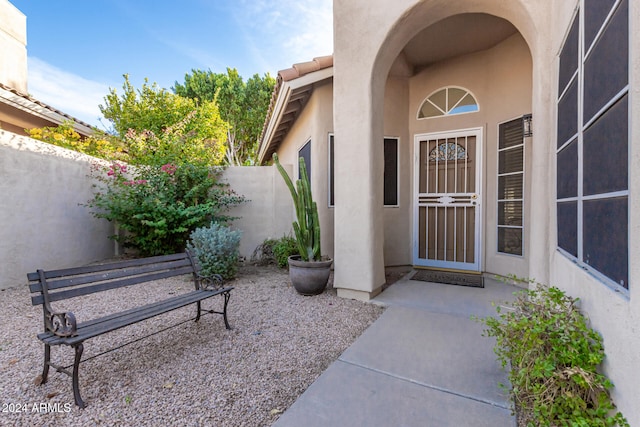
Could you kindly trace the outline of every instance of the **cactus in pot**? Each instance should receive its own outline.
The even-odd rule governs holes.
[[[297,180],[295,186],[287,173],[279,162],[277,154],[274,153],[273,158],[275,164],[283,178],[291,194],[295,207],[297,220],[293,223],[293,227],[300,255],[304,261],[321,261],[320,227],[317,206],[312,197],[309,180],[304,159],[300,157],[300,162],[301,178]]]
[[[300,157],[301,178],[297,180],[295,186],[287,173],[279,162],[277,154],[273,154],[273,159],[291,194],[295,206],[296,220],[292,223],[300,255],[293,255],[288,258],[290,280],[297,292],[304,295],[314,295],[322,293],[326,287],[329,280],[332,260],[321,255],[320,228],[317,206],[312,197],[309,180],[304,159]]]

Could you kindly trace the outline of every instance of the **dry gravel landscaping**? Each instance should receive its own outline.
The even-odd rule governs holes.
[[[287,272],[270,266],[260,267],[245,265],[230,284],[234,286],[229,305],[229,320],[233,329],[227,331],[220,315],[205,315],[199,323],[189,322],[88,361],[80,365],[80,390],[89,407],[81,411],[74,405],[70,378],[51,369],[48,382],[41,387],[34,384],[42,370],[43,346],[35,336],[42,330],[42,308],[31,306],[27,285],[0,291],[0,310],[5,324],[0,334],[0,425],[27,426],[81,426],[94,425],[117,426],[269,426],[383,311],[382,307],[352,300],[339,299],[332,288],[318,296],[308,297],[298,295],[289,283]],[[185,276],[84,297],[74,311],[79,321],[135,306],[189,289],[193,286],[189,276]],[[85,342],[85,358],[192,317],[196,309],[187,307]],[[52,360],[71,365],[74,350],[66,347],[53,347]],[[204,308],[220,309],[222,298],[217,297],[204,302]]]

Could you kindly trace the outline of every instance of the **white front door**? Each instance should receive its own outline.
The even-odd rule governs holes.
[[[415,139],[414,216],[414,236],[413,261],[415,266],[480,271],[481,245],[481,208],[480,204],[482,136],[482,128],[449,132],[417,135]]]

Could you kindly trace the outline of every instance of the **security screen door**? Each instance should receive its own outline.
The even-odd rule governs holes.
[[[426,267],[479,271],[480,265],[480,228],[481,211],[480,207],[481,165],[481,129],[470,130],[433,134],[417,135],[415,139],[416,148],[414,238],[414,265]]]

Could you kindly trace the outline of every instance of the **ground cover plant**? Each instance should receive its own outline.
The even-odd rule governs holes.
[[[503,367],[511,366],[509,377],[511,384],[510,393],[518,413],[521,425],[532,426],[629,426],[621,413],[616,411],[609,392],[614,384],[597,370],[605,358],[604,348],[601,336],[588,325],[588,321],[578,308],[578,299],[568,296],[560,289],[535,283],[532,289],[518,292],[516,300],[507,308],[497,307],[498,317],[489,317],[480,320],[487,326],[485,335],[496,338],[495,351]]]

